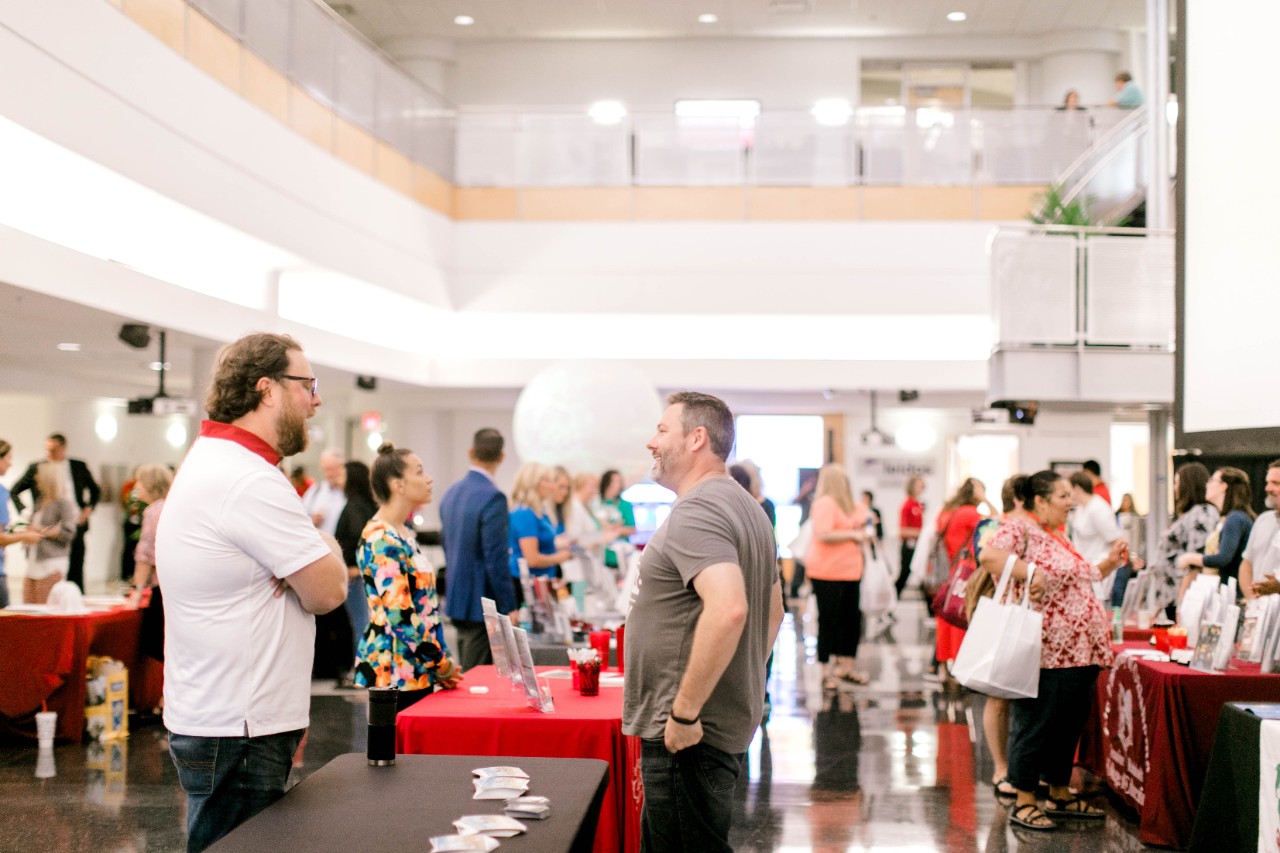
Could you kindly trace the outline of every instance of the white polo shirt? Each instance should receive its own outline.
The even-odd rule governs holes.
[[[204,737],[261,736],[305,728],[309,725],[310,680],[314,649],[315,621],[292,592],[274,598],[275,582],[330,553],[285,475],[274,466],[279,457],[263,440],[234,426],[206,421],[174,480],[156,531],[156,568],[163,592],[166,623],[164,686],[164,723],[174,733]]]
[[[1249,560],[1253,568],[1253,577],[1256,582],[1280,569],[1280,543],[1276,534],[1280,529],[1280,520],[1276,511],[1269,510],[1259,515],[1253,524],[1242,559]]]

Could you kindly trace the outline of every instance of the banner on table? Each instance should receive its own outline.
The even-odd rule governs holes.
[[[1102,720],[1105,755],[1104,776],[1109,786],[1132,806],[1142,808],[1145,800],[1146,776],[1150,769],[1147,711],[1136,658],[1122,653],[1106,676],[1105,706]]]
[[[1280,851],[1280,720],[1262,720],[1260,727],[1259,764],[1260,779],[1259,788],[1258,851]]]

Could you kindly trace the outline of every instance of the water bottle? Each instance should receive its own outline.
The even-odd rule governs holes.
[[[399,691],[397,687],[371,687],[368,692],[368,718],[367,755],[369,766],[391,766],[395,764],[395,753],[396,717]]]

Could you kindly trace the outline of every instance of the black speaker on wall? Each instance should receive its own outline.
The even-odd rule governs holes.
[[[149,346],[151,339],[149,326],[144,324],[127,323],[122,325],[118,334],[119,340],[134,348],[143,349]]]
[[[376,390],[378,381],[375,376],[357,375],[355,382],[357,388],[370,391]]]

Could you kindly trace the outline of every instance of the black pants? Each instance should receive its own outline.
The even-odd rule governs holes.
[[[915,551],[915,543],[914,541],[909,544],[904,539],[900,546],[900,569],[895,584],[897,595],[900,598],[909,578]]]
[[[457,662],[463,672],[480,665],[492,664],[493,660],[485,623],[465,620],[452,619],[451,622],[457,634]]]
[[[68,575],[66,579],[76,584],[83,592],[84,586],[85,534],[88,528],[87,524],[78,525],[70,547]]]
[[[818,614],[817,656],[820,663],[827,663],[831,655],[856,657],[861,630],[860,595],[860,581],[833,581],[810,578],[810,582],[817,600]]]
[[[1020,791],[1034,791],[1041,776],[1051,785],[1067,785],[1071,775],[1074,755],[1080,735],[1090,713],[1099,666],[1089,666],[1058,669],[1041,669],[1038,698],[1013,700],[1009,744],[1009,781]]]
[[[701,742],[674,754],[667,751],[662,738],[642,741],[641,769],[645,799],[641,821],[641,852],[646,853],[713,853],[732,850],[728,843],[733,807],[734,788],[741,771],[744,755],[726,753]]]

